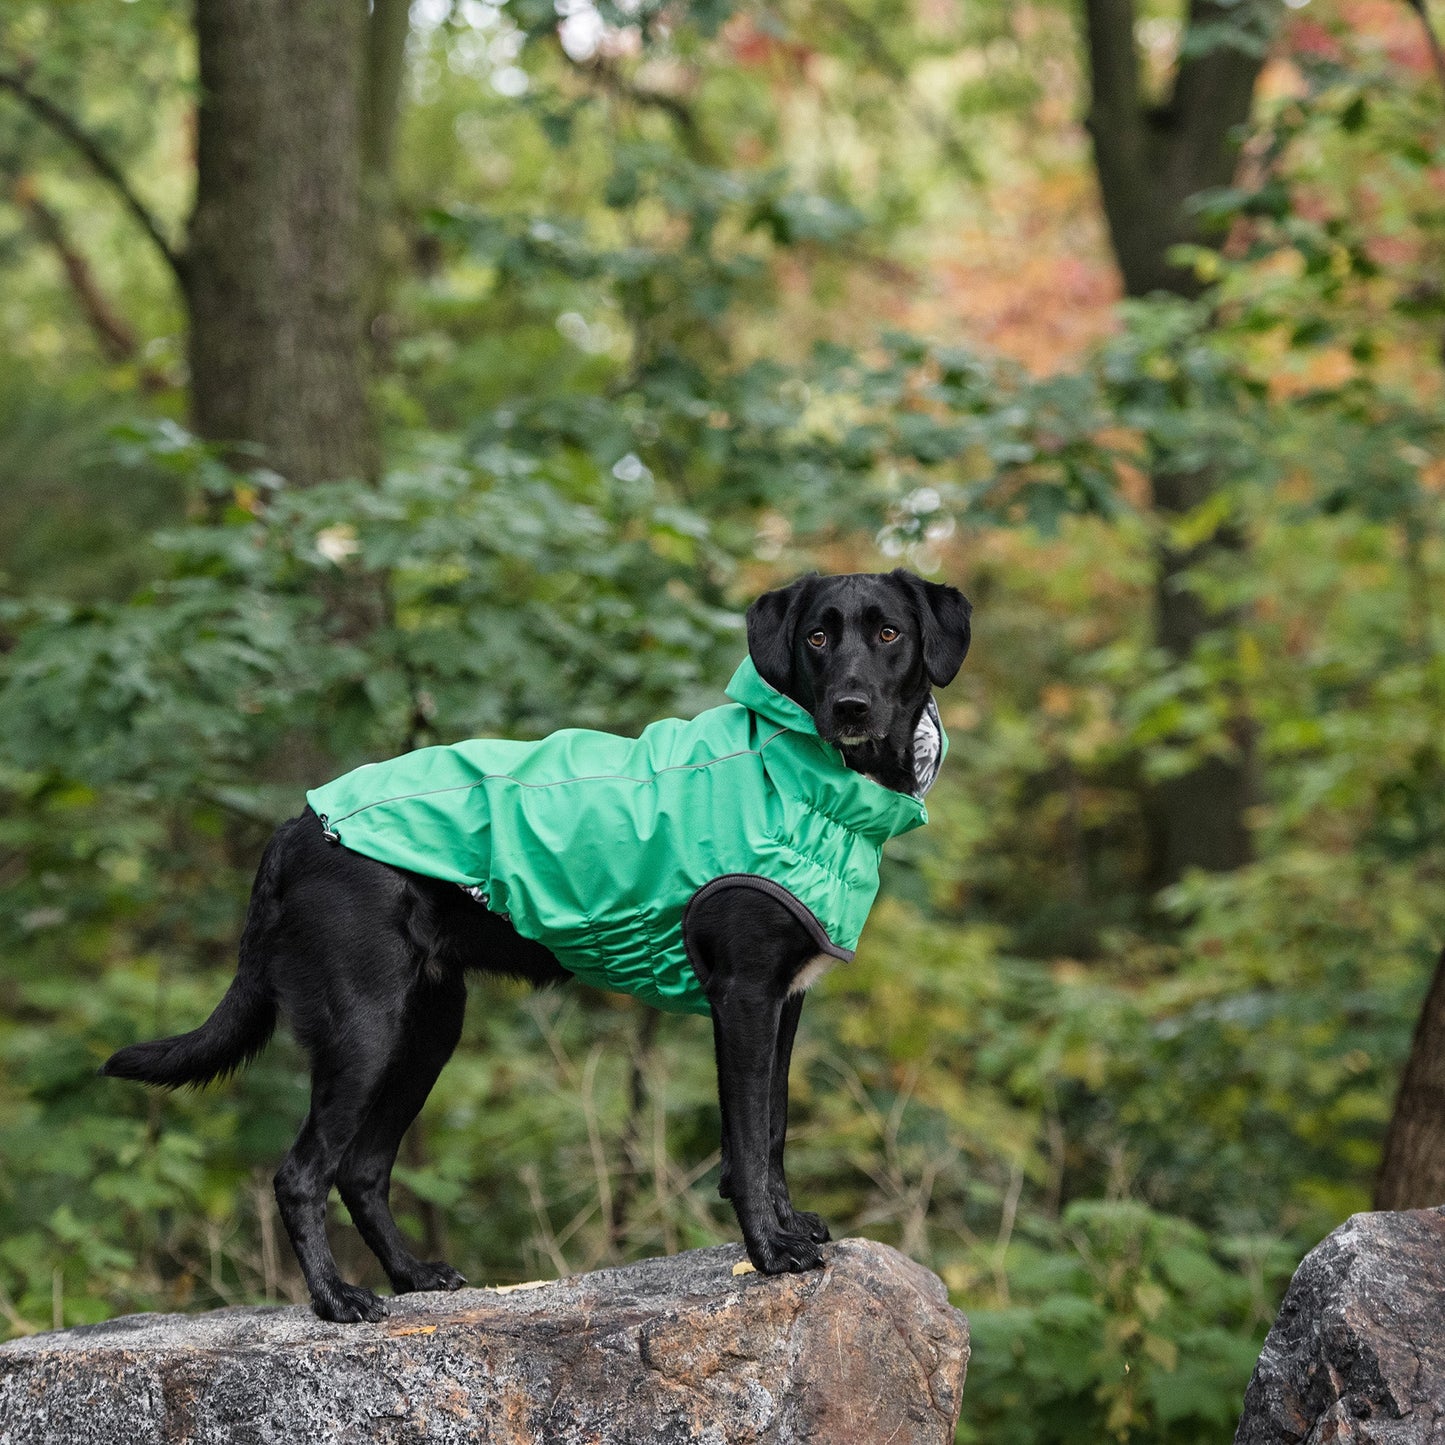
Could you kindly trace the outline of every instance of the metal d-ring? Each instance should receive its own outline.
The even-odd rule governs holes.
[[[339,834],[330,828],[328,816],[324,814],[319,814],[319,819],[322,829],[322,835],[325,840],[333,844],[339,844],[340,840]]]

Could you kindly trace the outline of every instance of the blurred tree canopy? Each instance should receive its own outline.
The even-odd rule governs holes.
[[[275,1221],[269,1178],[306,1106],[302,1060],[288,1043],[207,1096],[154,1097],[94,1077],[115,1046],[198,1022],[223,990],[259,849],[310,784],[367,759],[470,734],[538,735],[567,724],[626,730],[713,704],[742,647],[741,610],[761,588],[799,572],[908,565],[963,586],[976,603],[976,650],[941,706],[954,743],[923,832],[898,841],[858,960],[816,990],[795,1051],[791,1178],[836,1227],[893,1241],[940,1272],[975,1329],[961,1440],[1189,1442],[1225,1438],[1284,1283],[1301,1254],[1369,1196],[1412,1031],[1445,930],[1442,609],[1445,107],[1418,16],[1398,0],[1219,3],[924,1],[413,0],[84,5],[0,0],[0,848],[0,1317],[13,1333],[151,1309],[303,1297]],[[529,1278],[732,1237],[716,1188],[716,1111],[707,1031],[579,988],[528,998],[491,985],[476,991],[464,1042],[405,1147],[396,1196],[404,1226],[479,1282]],[[345,1236],[342,1267],[366,1279],[370,1257]],[[1142,252],[1123,236],[1142,214],[1160,222]]]

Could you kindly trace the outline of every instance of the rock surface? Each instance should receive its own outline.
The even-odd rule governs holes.
[[[1357,1214],[1318,1245],[1298,1267],[1248,1387],[1234,1445],[1445,1445],[1445,1209]]]
[[[507,1292],[480,1290],[403,1297],[380,1325],[322,1323],[304,1308],[234,1308],[197,1315],[138,1315],[0,1345],[0,1445],[127,1445],[324,1442],[488,1442],[492,1445],[737,1445],[827,1442],[831,1445],[945,1445],[953,1440],[968,1354],[968,1326],[935,1276],[887,1246],[854,1239],[829,1246],[823,1270],[774,1278],[731,1272],[744,1257],[739,1246],[713,1248]]]

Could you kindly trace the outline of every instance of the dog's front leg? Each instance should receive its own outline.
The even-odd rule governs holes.
[[[769,1187],[780,1225],[786,1232],[801,1233],[820,1244],[830,1239],[829,1227],[818,1214],[794,1209],[787,1184],[784,1160],[788,1117],[789,1072],[792,1049],[803,1002],[803,993],[789,993],[782,1006],[771,1081],[769,1162],[770,1178]]]
[[[809,1233],[787,1228],[781,1223],[772,1163],[775,1138],[773,1126],[774,1075],[785,1002],[768,982],[735,976],[711,994],[727,1188],[736,1211],[750,1259],[762,1273],[797,1272],[822,1265],[819,1244]],[[775,1137],[780,1165],[782,1139]]]

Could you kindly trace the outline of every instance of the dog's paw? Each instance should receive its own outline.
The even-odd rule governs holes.
[[[780,1210],[780,1222],[787,1233],[800,1234],[814,1242],[820,1244],[828,1242],[831,1237],[829,1227],[819,1215],[812,1212],[794,1210],[788,1205],[785,1218]]]
[[[822,1253],[818,1243],[803,1233],[781,1232],[747,1241],[747,1251],[754,1266],[763,1274],[772,1275],[791,1272],[802,1272],[821,1267],[823,1263]]]
[[[795,1210],[785,1187],[775,1187],[771,1195],[778,1226],[784,1233],[802,1235],[818,1244],[828,1242],[831,1236],[828,1226],[820,1216],[812,1212]]]
[[[444,1261],[416,1262],[406,1275],[394,1277],[392,1281],[394,1292],[398,1294],[415,1292],[454,1291],[463,1287],[467,1282],[462,1274]]]
[[[388,1310],[384,1300],[368,1289],[338,1281],[324,1293],[313,1296],[312,1307],[317,1316],[324,1320],[337,1323],[378,1322],[387,1316]]]

